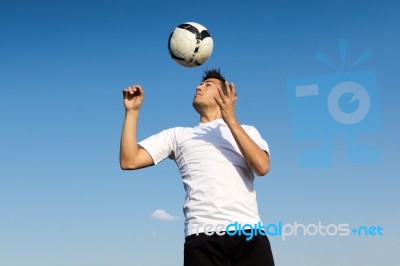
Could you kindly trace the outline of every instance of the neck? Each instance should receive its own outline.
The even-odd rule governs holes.
[[[200,122],[202,123],[206,123],[217,119],[222,118],[222,116],[221,111],[219,107],[216,103],[212,105],[209,104],[209,105],[199,102],[193,102],[193,106],[200,116]]]
[[[213,113],[215,112],[211,113],[206,113],[200,114],[200,121],[201,123],[205,123],[210,122],[217,119],[222,118],[221,114],[222,113],[218,112]]]

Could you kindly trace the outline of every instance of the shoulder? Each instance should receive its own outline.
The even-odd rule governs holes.
[[[254,132],[252,131],[258,132],[258,131],[255,126],[251,125],[243,124],[241,125],[244,130],[250,132]]]
[[[255,126],[251,125],[242,125],[242,127],[250,137],[255,138],[261,139],[264,137],[262,137],[260,132],[259,131]]]

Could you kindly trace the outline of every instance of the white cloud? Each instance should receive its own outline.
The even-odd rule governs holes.
[[[162,220],[166,221],[170,221],[179,220],[179,217],[177,217],[167,213],[165,210],[164,210],[159,209],[155,210],[151,216],[153,218]]]

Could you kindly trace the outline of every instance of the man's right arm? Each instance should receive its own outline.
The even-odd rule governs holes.
[[[137,128],[139,112],[140,107],[143,102],[144,97],[144,93],[140,85],[137,85],[129,87],[123,91],[124,97],[124,103],[126,111],[124,123],[121,136],[120,147],[120,165],[121,169],[126,170],[133,170],[143,168],[149,166],[154,165],[153,159],[146,150],[140,147],[137,143]]]

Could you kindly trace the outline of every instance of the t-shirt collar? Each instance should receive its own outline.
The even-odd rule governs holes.
[[[200,122],[199,125],[199,126],[208,125],[219,124],[223,124],[225,123],[222,118],[217,118],[217,119],[204,123]]]

